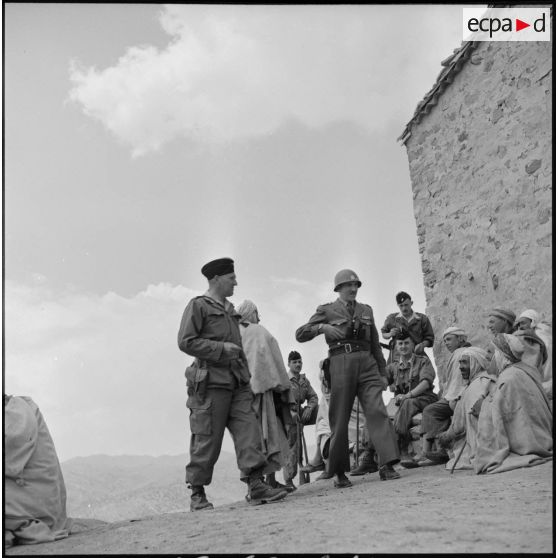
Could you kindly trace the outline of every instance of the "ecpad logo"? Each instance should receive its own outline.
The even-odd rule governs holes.
[[[550,8],[520,8],[510,7],[508,8],[492,8],[479,15],[479,10],[475,8],[463,8],[463,41],[550,41]]]

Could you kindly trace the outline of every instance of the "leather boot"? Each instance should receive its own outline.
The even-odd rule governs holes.
[[[249,501],[251,505],[257,505],[280,500],[284,498],[287,494],[287,489],[273,488],[264,482],[262,477],[254,477],[249,480]]]
[[[203,486],[192,486],[192,490],[190,506],[190,511],[200,511],[206,509],[214,509],[213,504],[208,501],[206,497],[205,491]]]
[[[363,475],[367,473],[373,473],[378,471],[378,466],[374,458],[374,452],[368,449],[365,449],[360,458],[359,465],[350,471],[349,476],[359,476]]]
[[[382,481],[387,480],[392,480],[400,478],[400,474],[395,470],[391,464],[387,464],[379,467],[379,476]]]
[[[340,488],[351,487],[352,485],[351,481],[348,479],[344,473],[336,473],[336,478],[334,482],[334,487],[336,488]]]
[[[297,489],[296,488],[291,479],[287,484],[283,484],[277,481],[275,477],[275,472],[270,474],[266,475],[265,482],[272,488],[278,488],[283,489],[290,493]]]

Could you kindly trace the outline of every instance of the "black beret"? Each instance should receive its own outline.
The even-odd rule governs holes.
[[[216,276],[227,275],[225,274],[234,273],[234,261],[230,258],[220,258],[207,263],[202,267],[201,272],[207,279],[211,279]]]
[[[295,351],[291,351],[288,356],[288,362],[292,361],[293,360],[301,360],[301,356],[299,352]]]
[[[397,304],[401,304],[403,302],[408,299],[410,300],[411,298],[411,296],[407,293],[403,291],[396,293],[396,302]]]

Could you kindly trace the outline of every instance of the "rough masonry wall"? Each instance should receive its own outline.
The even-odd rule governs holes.
[[[552,318],[552,73],[551,42],[481,42],[429,114],[416,124],[406,144],[408,155],[428,314],[437,336],[433,350],[437,365],[443,365],[448,356],[441,342],[441,332],[448,326],[458,324],[464,327],[474,345],[486,346],[490,337],[486,329],[487,311],[496,306],[510,308],[518,314],[529,307],[541,312],[549,322]]]

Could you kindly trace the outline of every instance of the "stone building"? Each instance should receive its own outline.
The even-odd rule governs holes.
[[[526,308],[536,309],[551,323],[553,306],[552,187],[552,42],[466,42],[442,63],[443,68],[431,90],[422,99],[400,138],[407,148],[428,315],[438,336],[433,347],[438,367],[448,358],[441,341],[441,331],[457,323],[465,328],[472,343],[484,346],[488,344],[487,310],[497,306],[509,308],[518,314]]]

